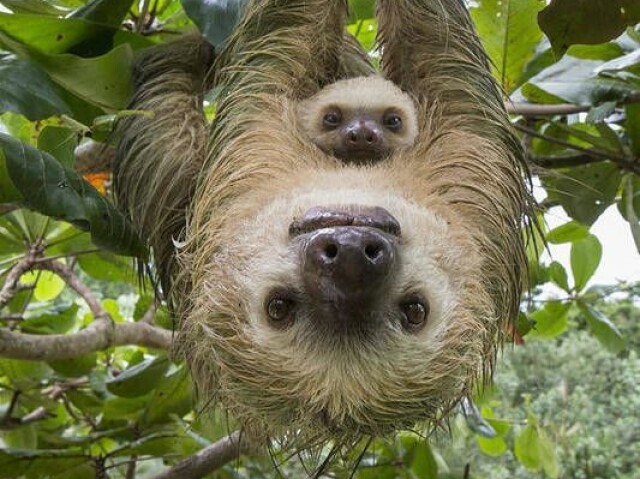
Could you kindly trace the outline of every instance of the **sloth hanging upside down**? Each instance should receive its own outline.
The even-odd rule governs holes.
[[[409,104],[404,124],[411,128],[408,142],[355,158],[320,144],[299,114],[312,99],[344,79],[373,74],[362,50],[345,34],[346,2],[325,0],[249,1],[244,17],[215,60],[206,42],[195,36],[152,50],[138,62],[132,108],[155,111],[155,117],[135,116],[122,122],[116,178],[119,202],[152,246],[165,294],[179,319],[176,343],[178,353],[186,359],[203,401],[226,409],[255,439],[284,438],[297,447],[329,440],[340,441],[407,428],[419,421],[437,421],[490,376],[505,325],[517,316],[525,261],[522,227],[531,211],[521,150],[504,110],[501,97],[461,0],[378,0],[378,15],[383,75]],[[201,110],[202,93],[213,84],[222,89],[214,122],[207,126]]]

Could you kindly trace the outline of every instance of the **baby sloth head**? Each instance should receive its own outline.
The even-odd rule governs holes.
[[[301,102],[298,108],[298,119],[303,130],[320,149],[342,160],[352,162],[374,162],[390,154],[397,149],[413,145],[417,132],[417,121],[415,107],[410,97],[390,81],[378,76],[369,76],[342,80],[329,85],[313,96]]]

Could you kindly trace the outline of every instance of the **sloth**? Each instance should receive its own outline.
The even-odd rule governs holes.
[[[301,102],[298,108],[298,118],[302,128],[315,144],[323,151],[345,161],[360,162],[373,162],[388,156],[394,151],[413,145],[417,134],[417,119],[414,104],[410,97],[388,80],[376,75],[341,80],[329,85],[311,97]]]
[[[337,161],[317,147],[299,125],[299,104],[321,97],[345,79],[370,75],[362,50],[345,40],[346,2],[257,0],[248,2],[243,19],[210,65],[204,40],[194,36],[152,50],[138,62],[132,109],[153,111],[155,115],[129,116],[122,121],[114,177],[119,207],[126,211],[153,249],[166,298],[177,317],[176,354],[186,360],[202,401],[228,412],[256,443],[271,445],[275,439],[292,448],[352,443],[365,435],[388,434],[423,421],[438,423],[457,403],[489,380],[506,325],[517,317],[525,267],[524,228],[532,211],[521,147],[504,110],[502,98],[462,1],[378,0],[379,41],[382,54],[382,74],[412,99],[416,117],[412,140],[373,161]],[[200,100],[210,81],[221,88],[214,121],[206,125]],[[344,96],[359,96],[356,86],[343,89]]]

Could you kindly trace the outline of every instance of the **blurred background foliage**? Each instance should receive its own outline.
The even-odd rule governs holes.
[[[140,284],[129,255],[147,260],[145,245],[114,207],[110,195],[111,129],[116,118],[141,112],[126,111],[131,67],[137,51],[197,27],[217,47],[232,29],[246,0],[0,0],[0,478],[152,477],[234,429],[232,418],[198,415],[186,368],[171,361],[164,350],[174,324],[164,305],[155,305],[150,284]],[[424,428],[365,443],[330,467],[325,477],[386,478],[525,478],[630,479],[640,477],[640,281],[597,286],[592,280],[608,247],[590,229],[608,208],[614,207],[636,249],[640,249],[640,7],[638,0],[595,2],[588,0],[479,0],[467,3],[528,154],[543,219],[561,209],[569,220],[530,242],[531,292],[523,299],[521,316],[496,370],[495,385],[465,405],[427,440]],[[222,478],[274,477],[274,465],[284,477],[305,477],[325,457],[284,457],[275,451],[271,458],[241,457],[211,475]],[[350,30],[376,59],[374,0],[351,0]],[[569,248],[568,262],[552,261],[540,240]],[[117,333],[91,345],[81,335],[99,333],[106,320],[114,322]],[[131,331],[142,331],[149,340],[137,341]],[[638,264],[637,250],[628,258],[630,265]]]

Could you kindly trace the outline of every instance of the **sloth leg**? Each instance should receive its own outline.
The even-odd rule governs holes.
[[[114,184],[119,207],[130,216],[142,235],[152,247],[163,286],[168,288],[168,281],[174,262],[173,240],[181,237],[185,223],[185,213],[192,195],[194,180],[203,163],[207,134],[202,108],[202,95],[206,74],[213,60],[213,49],[200,35],[188,35],[178,41],[149,49],[137,61],[134,70],[134,89],[129,108],[146,112],[129,116],[120,121],[117,127],[119,141],[114,169]]]

